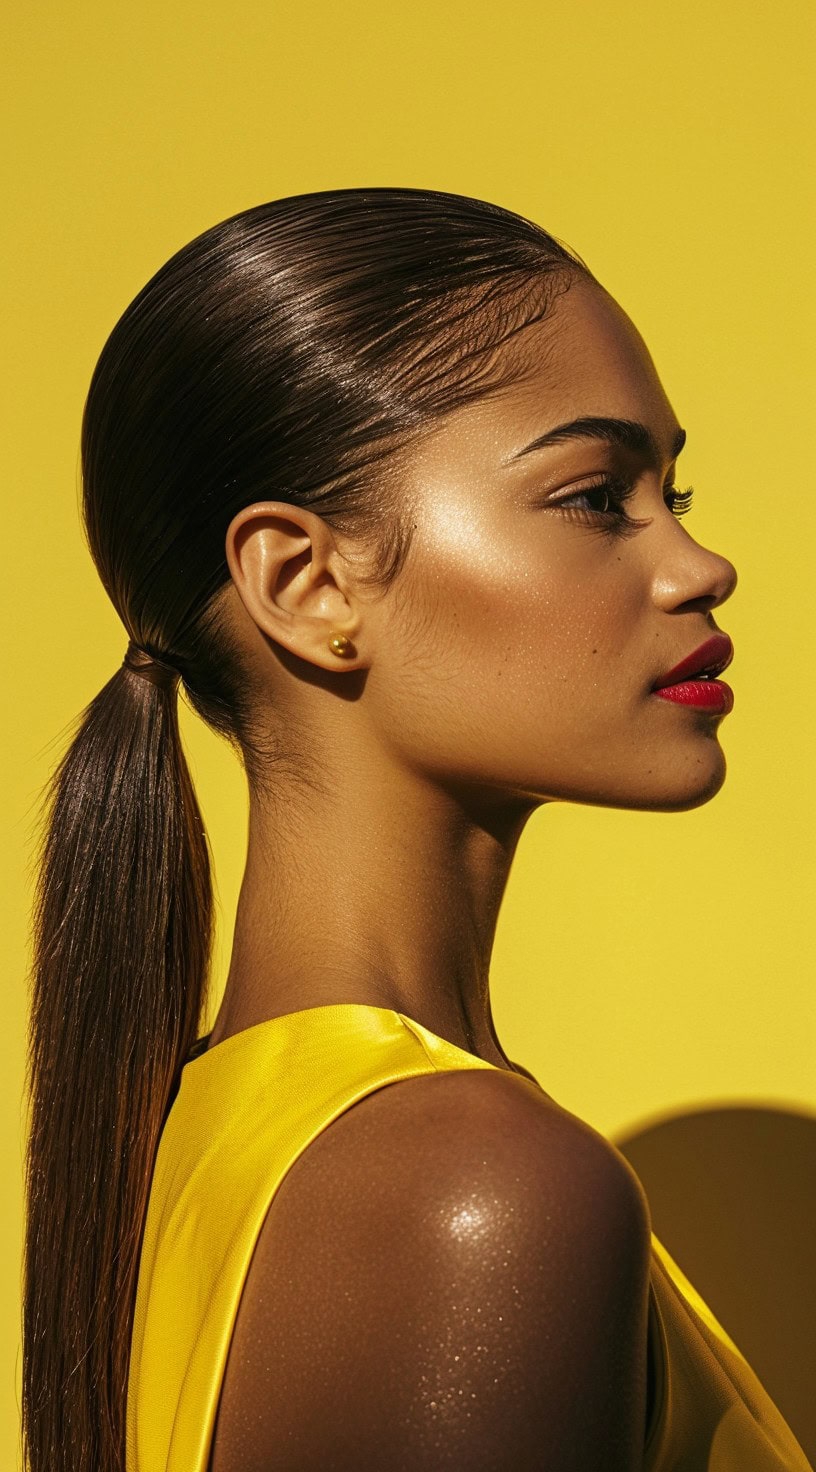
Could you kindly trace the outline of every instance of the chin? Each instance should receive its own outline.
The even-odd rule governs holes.
[[[692,761],[666,769],[665,757],[661,768],[656,760],[653,766],[636,785],[616,786],[606,791],[599,785],[596,791],[564,794],[567,800],[589,805],[641,811],[674,812],[686,811],[702,806],[718,793],[724,782],[726,774],[726,763],[722,749],[715,743],[702,759],[699,755]]]
[[[715,749],[708,760],[698,762],[680,775],[677,771],[667,775],[665,782],[650,793],[641,793],[640,799],[630,806],[643,810],[664,812],[687,811],[704,805],[720,791],[726,777],[726,762],[721,748],[715,744]]]

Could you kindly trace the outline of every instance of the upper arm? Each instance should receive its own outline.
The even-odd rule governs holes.
[[[226,1402],[230,1425],[244,1427],[241,1469],[283,1467],[289,1472],[339,1472],[363,1466],[373,1472],[422,1472],[446,1468],[470,1472],[596,1472],[634,1472],[641,1467],[645,1402],[649,1231],[648,1210],[636,1176],[612,1146],[575,1117],[542,1104],[527,1084],[510,1074],[475,1071],[402,1081],[360,1101],[312,1143],[285,1178],[262,1233],[252,1270],[252,1288],[236,1325],[234,1386],[244,1404]]]

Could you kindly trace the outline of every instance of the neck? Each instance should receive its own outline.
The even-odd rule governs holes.
[[[322,781],[319,793],[304,784],[288,792],[285,781],[275,791],[274,805],[251,798],[247,863],[239,899],[232,956],[224,996],[212,1034],[212,1043],[261,1021],[305,1008],[346,1001],[396,1009],[446,1040],[498,1066],[513,1069],[496,1036],[490,1006],[489,967],[498,915],[516,846],[530,809],[475,814],[472,805],[412,774],[370,761],[347,764],[340,779]]]

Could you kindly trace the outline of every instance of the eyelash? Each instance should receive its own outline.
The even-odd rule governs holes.
[[[601,481],[559,501],[550,501],[550,505],[565,513],[569,517],[591,525],[597,530],[614,535],[626,535],[648,524],[648,519],[636,519],[627,516],[622,508],[634,493],[635,485],[613,476],[607,476]],[[672,485],[664,488],[664,498],[673,515],[680,518],[691,509],[695,489],[691,485],[682,492]],[[607,501],[615,503],[614,509],[608,505],[604,510],[570,506],[567,502],[606,491]]]

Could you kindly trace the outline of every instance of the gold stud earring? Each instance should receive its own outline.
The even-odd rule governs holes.
[[[354,652],[352,642],[344,635],[338,634],[331,637],[329,641],[329,646],[332,651],[341,657]]]

